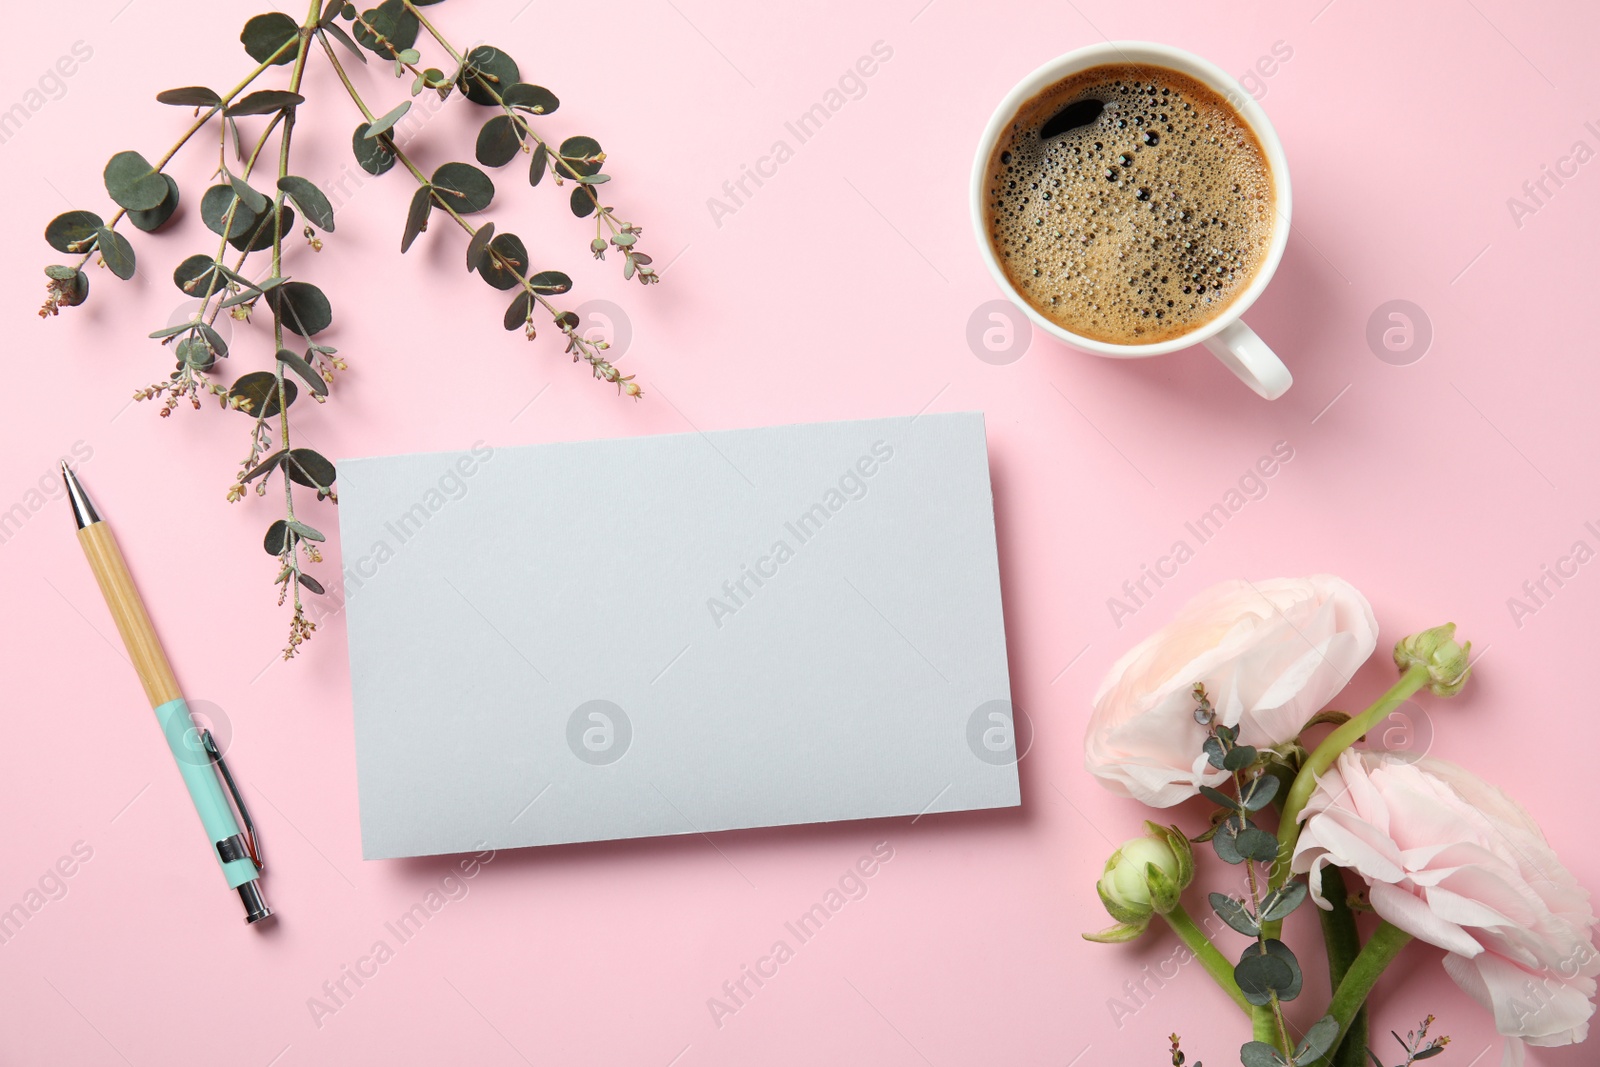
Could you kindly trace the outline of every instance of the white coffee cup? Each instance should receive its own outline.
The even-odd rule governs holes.
[[[1075,348],[1114,358],[1142,358],[1160,355],[1202,343],[1258,394],[1270,400],[1282,396],[1292,384],[1292,375],[1280,359],[1240,318],[1267,286],[1282,257],[1290,230],[1291,194],[1287,162],[1279,139],[1263,109],[1237,81],[1216,65],[1183,50],[1151,42],[1106,42],[1072,51],[1040,66],[1012,89],[997,107],[979,142],[971,182],[971,217],[985,262],[1004,291],[1040,328]],[[1087,338],[1067,330],[1041,315],[1012,285],[996,257],[985,226],[985,180],[992,150],[1022,106],[1046,88],[1088,68],[1112,64],[1150,65],[1175,70],[1210,87],[1241,115],[1256,135],[1265,155],[1273,179],[1275,220],[1269,249],[1251,282],[1221,314],[1179,337],[1147,344],[1118,344]]]

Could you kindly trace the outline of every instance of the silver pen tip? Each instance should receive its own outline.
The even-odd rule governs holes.
[[[68,465],[64,458],[60,465],[64,484],[71,502],[77,527],[82,529],[91,524],[101,521],[99,516],[79,481]]]

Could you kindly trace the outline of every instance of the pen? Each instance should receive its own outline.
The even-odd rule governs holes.
[[[263,867],[254,827],[234,780],[209,730],[198,729],[109,526],[99,516],[77,478],[63,459],[60,468],[78,527],[78,538],[161,727],[229,887],[237,890],[246,911],[246,923],[254,924],[273,914],[264,902],[257,883]]]

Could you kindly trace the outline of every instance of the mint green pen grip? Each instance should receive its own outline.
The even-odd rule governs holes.
[[[231,889],[260,877],[255,863],[246,858],[223,862],[216,848],[216,843],[240,834],[240,828],[208,754],[203,746],[185,701],[181,697],[158,706],[154,710],[212,847],[213,856],[217,859]]]

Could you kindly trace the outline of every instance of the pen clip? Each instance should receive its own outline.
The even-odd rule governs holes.
[[[258,871],[264,869],[258,838],[251,818],[236,783],[223,758],[209,729],[201,729],[200,740],[215,769],[219,772],[226,786],[243,827],[242,838],[249,856]]]

